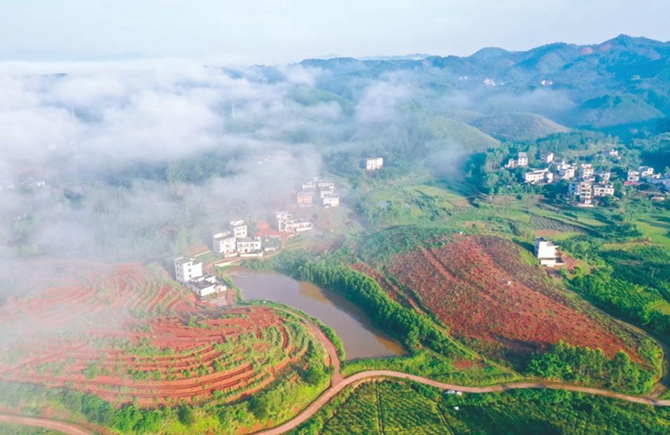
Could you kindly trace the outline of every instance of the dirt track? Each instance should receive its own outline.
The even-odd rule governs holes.
[[[59,432],[69,435],[92,435],[92,432],[89,431],[74,424],[53,420],[39,418],[0,414],[0,423],[5,423],[26,426],[36,427]]]
[[[657,406],[670,406],[670,400],[661,400],[645,397],[630,396],[600,389],[561,384],[524,382],[483,387],[469,387],[443,383],[421,377],[398,372],[382,370],[368,371],[355,374],[343,379],[340,372],[340,362],[335,347],[320,329],[313,322],[308,322],[310,328],[316,337],[325,347],[334,370],[330,388],[299,414],[291,420],[277,427],[257,432],[253,435],[279,435],[297,427],[308,420],[327,403],[339,393],[347,387],[361,381],[377,378],[388,378],[405,379],[443,389],[451,389],[473,394],[487,393],[518,389],[549,389],[573,391],[619,399],[635,403]],[[93,435],[93,433],[76,425],[54,420],[9,415],[0,413],[0,422],[39,427],[61,432],[68,435]]]

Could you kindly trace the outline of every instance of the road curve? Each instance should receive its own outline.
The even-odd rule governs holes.
[[[67,435],[94,435],[93,433],[77,425],[60,421],[33,417],[20,416],[0,413],[0,423],[14,424],[17,425],[37,427],[53,431],[60,432]]]
[[[670,400],[657,400],[652,398],[631,396],[600,389],[560,384],[523,382],[482,387],[470,387],[444,383],[417,376],[399,372],[382,370],[360,372],[343,379],[324,392],[320,397],[290,421],[274,428],[255,432],[254,435],[279,435],[297,427],[308,420],[319,410],[345,388],[357,382],[377,378],[390,378],[405,379],[443,389],[452,389],[474,394],[497,392],[516,389],[544,389],[565,390],[615,398],[635,403],[657,406],[670,406]],[[61,432],[68,435],[94,435],[93,433],[74,424],[53,420],[38,418],[18,416],[0,413],[0,422],[21,425],[38,427]]]
[[[305,422],[334,397],[348,386],[360,381],[375,378],[396,378],[410,380],[442,389],[452,389],[469,393],[488,393],[516,389],[549,389],[573,391],[619,399],[635,403],[658,406],[670,406],[670,400],[656,400],[651,398],[630,396],[605,390],[569,385],[546,383],[535,383],[525,382],[482,387],[469,387],[443,383],[417,376],[393,371],[378,370],[361,372],[348,377],[325,392],[314,402],[290,421],[274,428],[255,432],[254,435],[280,435],[296,427]]]

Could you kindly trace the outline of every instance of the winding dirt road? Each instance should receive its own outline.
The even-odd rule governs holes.
[[[334,370],[331,380],[331,387],[299,414],[288,422],[274,428],[255,432],[254,435],[279,435],[295,428],[308,420],[327,403],[347,387],[362,381],[367,381],[378,378],[388,378],[405,379],[443,389],[451,389],[476,394],[496,392],[517,389],[545,389],[564,390],[585,393],[619,399],[634,403],[657,406],[670,406],[670,400],[658,400],[648,397],[631,396],[599,389],[564,384],[523,382],[482,387],[470,387],[444,383],[417,376],[399,372],[382,370],[360,372],[343,379],[340,369],[340,363],[335,347],[319,327],[311,321],[306,321],[316,337],[324,346]],[[95,435],[88,430],[74,424],[53,420],[4,414],[0,413],[0,422],[37,427],[61,432],[68,435]]]
[[[573,391],[620,399],[635,403],[658,406],[670,406],[670,400],[658,400],[651,398],[631,396],[598,389],[568,385],[544,383],[521,383],[505,384],[486,387],[469,387],[443,383],[421,377],[393,371],[378,370],[362,372],[348,377],[338,384],[333,386],[302,412],[291,420],[277,427],[257,432],[253,435],[279,435],[295,428],[305,422],[334,397],[347,387],[359,381],[368,380],[375,378],[395,378],[411,380],[420,383],[443,389],[452,389],[469,393],[488,393],[516,389],[549,389]]]
[[[18,425],[36,427],[59,432],[69,435],[93,435],[93,433],[88,430],[71,423],[62,422],[60,421],[40,418],[20,416],[7,414],[0,414],[0,423],[4,423]]]

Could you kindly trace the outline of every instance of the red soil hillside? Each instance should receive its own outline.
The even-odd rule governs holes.
[[[439,248],[421,250],[393,257],[386,269],[405,286],[416,293],[425,307],[437,315],[442,322],[450,327],[451,333],[457,337],[478,340],[484,349],[501,347],[522,354],[541,349],[562,340],[573,345],[601,348],[610,357],[622,349],[639,361],[639,357],[634,350],[634,337],[614,324],[607,325],[586,313],[587,308],[566,298],[541,268],[522,262],[522,249],[507,239],[488,236],[470,236],[459,238],[447,245]],[[612,332],[613,327],[629,338],[628,343]]]
[[[30,279],[30,291],[10,299],[0,310],[0,328],[7,338],[0,343],[0,380],[40,384],[50,387],[66,387],[95,394],[107,400],[118,403],[134,401],[147,406],[179,401],[209,398],[217,390],[217,400],[223,403],[254,392],[270,383],[280,371],[300,360],[307,348],[309,338],[295,320],[288,320],[275,310],[267,307],[238,307],[219,310],[197,303],[191,293],[170,282],[165,275],[134,264],[117,266],[79,262],[63,262],[62,267],[50,268],[48,280],[43,273]]]

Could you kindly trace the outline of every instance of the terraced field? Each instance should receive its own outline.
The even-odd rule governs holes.
[[[0,379],[38,384],[50,387],[63,387],[91,393],[114,403],[134,402],[146,406],[171,403],[183,400],[194,401],[214,396],[221,402],[230,401],[268,385],[278,373],[300,360],[313,340],[299,321],[268,307],[236,307],[220,310],[197,302],[191,293],[172,283],[166,276],[137,265],[112,266],[93,263],[80,263],[76,266],[65,264],[56,279],[44,283],[39,276],[30,281],[31,290],[22,297],[14,297],[0,308],[0,328],[7,333],[0,361]]]
[[[637,338],[635,333],[623,329],[613,322],[594,317],[589,307],[570,298],[538,267],[524,262],[522,249],[507,239],[487,236],[462,236],[444,246],[427,249],[422,248],[415,251],[394,256],[386,265],[387,272],[397,279],[407,292],[413,293],[425,308],[435,314],[456,336],[467,340],[482,350],[495,355],[497,348],[518,354],[529,354],[562,340],[575,345],[602,349],[610,359],[622,348],[634,359],[642,361],[637,352]]]

